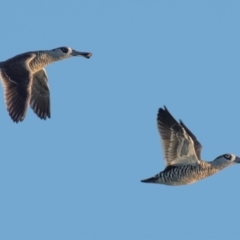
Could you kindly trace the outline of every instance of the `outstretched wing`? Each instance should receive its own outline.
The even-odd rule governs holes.
[[[30,60],[35,56],[27,53],[24,55],[19,55],[4,62],[1,62],[1,68],[0,72],[2,83],[4,90],[4,95],[6,106],[10,116],[14,122],[24,121],[23,120],[26,114],[27,109],[29,100],[30,92],[29,93],[32,77],[28,64]]]
[[[37,72],[33,75],[32,85],[31,86],[31,92],[30,105],[33,110],[38,116],[39,118],[43,119],[50,118],[50,93],[49,89],[48,80],[45,69],[43,67],[43,69]]]
[[[160,134],[163,146],[166,163],[167,166],[172,165],[183,165],[188,164],[194,165],[198,164],[200,159],[197,157],[194,145],[194,141],[193,136],[196,138],[185,126],[182,122],[177,122],[167,109],[165,106],[164,108],[160,108],[158,113],[157,120],[158,129]]]

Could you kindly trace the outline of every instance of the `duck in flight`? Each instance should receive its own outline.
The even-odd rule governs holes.
[[[162,171],[156,175],[152,177],[147,179],[141,180],[141,182],[148,183],[155,183],[176,186],[190,184],[205,178],[216,173],[225,168],[236,163],[240,163],[240,158],[232,154],[227,153],[218,157],[214,160],[210,162],[208,162],[201,160],[201,154],[202,146],[195,136],[186,126],[181,120],[179,122],[175,120],[166,107],[159,109],[157,117],[157,125],[161,138],[164,154],[166,164],[166,168]]]
[[[76,56],[82,56],[89,59],[92,55],[90,52],[79,52],[68,47],[60,47],[55,49],[51,50],[27,52],[22,54],[17,55],[7,60],[0,63],[0,76],[4,91],[4,97],[7,109],[12,120],[17,123],[24,120],[27,110],[29,104],[30,106],[40,119],[50,118],[50,94],[47,75],[45,69],[46,66],[54,62]]]

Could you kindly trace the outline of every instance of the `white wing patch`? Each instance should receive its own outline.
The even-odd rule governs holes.
[[[192,164],[190,165],[195,165],[199,163],[199,161],[196,155],[194,147],[194,143],[192,139],[186,132],[184,128],[179,125],[176,125],[171,127],[171,134],[169,147],[167,153],[168,151],[167,157],[169,160],[172,159],[171,161],[168,161],[168,165],[186,165]]]

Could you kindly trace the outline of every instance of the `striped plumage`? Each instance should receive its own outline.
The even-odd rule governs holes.
[[[50,94],[47,75],[44,67],[54,62],[75,56],[82,56],[88,58],[90,58],[92,54],[88,52],[79,52],[67,47],[61,47],[52,50],[28,52],[21,54],[0,63],[0,76],[4,90],[4,95],[6,106],[10,116],[14,122],[23,121],[27,111],[28,103],[38,116],[38,117],[42,119],[50,118]]]
[[[141,181],[143,182],[150,183],[156,183],[175,186],[180,185],[190,184],[207,177],[218,172],[224,168],[229,166],[235,163],[240,163],[240,158],[232,154],[225,154],[218,157],[212,162],[206,162],[201,159],[201,151],[202,147],[200,143],[192,132],[186,127],[182,121],[177,122],[169,112],[166,107],[159,109],[157,120],[157,124],[161,139],[164,151],[164,155],[166,163],[166,168],[161,172],[153,177]]]

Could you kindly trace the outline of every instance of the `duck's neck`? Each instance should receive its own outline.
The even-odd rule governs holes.
[[[59,59],[57,59],[49,54],[45,51],[40,51],[34,54],[36,54],[36,57],[34,58],[33,59],[29,64],[30,67],[33,72],[38,72],[40,70],[53,62],[57,61]]]
[[[217,172],[231,165],[231,163],[227,162],[223,162],[219,163],[218,161],[211,161],[213,162],[209,162],[207,163],[211,166],[210,167],[212,170],[213,171]]]

